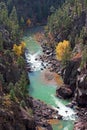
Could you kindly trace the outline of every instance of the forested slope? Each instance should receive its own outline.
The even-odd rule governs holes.
[[[31,19],[32,23],[36,24],[37,23],[42,23],[46,22],[48,15],[49,15],[53,12],[61,5],[62,5],[62,3],[66,0],[59,0],[61,1],[57,0],[2,0],[6,2],[10,13],[14,5],[16,8],[19,19],[20,21],[21,19],[21,18],[26,22],[27,19]]]

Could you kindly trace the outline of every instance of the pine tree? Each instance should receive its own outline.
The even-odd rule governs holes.
[[[18,21],[17,14],[15,6],[14,6],[10,15],[9,20],[9,26],[11,33],[11,38],[14,42],[18,41],[19,38],[20,40],[20,34]]]
[[[20,24],[23,28],[25,24],[24,18],[22,16],[20,20]]]
[[[4,2],[0,2],[0,24],[2,24],[6,25],[8,20],[8,11],[5,3]]]
[[[18,24],[18,21],[17,14],[15,6],[14,6],[10,15],[10,20],[12,21],[16,24]]]

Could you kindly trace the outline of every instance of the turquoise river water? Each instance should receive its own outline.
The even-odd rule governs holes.
[[[42,48],[41,47],[34,38],[34,33],[39,31],[37,30],[39,29],[37,29],[33,31],[33,29],[28,31],[27,31],[24,36],[23,39],[26,42],[28,50],[29,50],[29,54],[25,54],[27,59],[27,62],[31,63],[31,68],[32,66],[33,72],[31,73],[29,73],[30,83],[29,88],[30,86],[29,92],[31,96],[37,99],[41,99],[39,100],[43,101],[49,105],[51,105],[54,109],[58,109],[59,112],[62,116],[63,114],[64,120],[60,120],[57,125],[52,125],[53,129],[54,130],[73,130],[73,125],[75,117],[75,114],[73,110],[65,106],[65,105],[69,103],[69,101],[63,100],[60,99],[55,97],[56,89],[57,86],[55,84],[51,84],[50,82],[50,84],[45,82],[44,81],[42,77],[42,76],[44,72],[45,71],[41,71],[41,61],[37,60],[36,62],[35,58],[37,58],[39,54],[40,56],[42,52]],[[67,114],[66,112],[67,110]]]

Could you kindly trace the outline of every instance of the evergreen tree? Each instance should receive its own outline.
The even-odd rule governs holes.
[[[8,12],[10,13],[13,7],[13,1],[11,0],[7,0]]]
[[[14,6],[11,12],[9,19],[10,21],[9,22],[9,26],[11,33],[11,39],[15,42],[19,41],[17,40],[20,39],[20,34],[18,21],[17,14],[15,6]]]
[[[19,58],[18,56],[17,62],[20,68],[23,69],[25,65],[25,61],[23,57],[21,55]]]
[[[8,21],[8,11],[5,3],[4,2],[0,2],[0,24],[2,24],[6,25]]]
[[[24,27],[25,23],[24,19],[25,18],[21,17],[20,22],[20,26],[23,27]]]
[[[18,21],[17,14],[15,6],[14,6],[10,15],[10,20],[12,21],[16,24],[18,24]]]

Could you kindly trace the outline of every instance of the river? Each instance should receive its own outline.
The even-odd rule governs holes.
[[[45,82],[44,81],[42,76],[44,75],[44,74],[46,70],[44,71],[45,70],[41,71],[42,65],[40,60],[36,60],[37,57],[38,59],[38,56],[42,54],[42,49],[41,47],[34,38],[34,34],[39,31],[41,30],[37,27],[36,28],[26,31],[25,35],[24,35],[23,39],[26,43],[29,51],[30,52],[25,54],[27,59],[27,62],[31,63],[31,66],[33,70],[33,72],[29,73],[30,82],[29,89],[29,94],[33,97],[37,99],[39,99],[52,106],[53,108],[58,110],[60,115],[62,115],[64,120],[62,120],[58,121],[58,123],[54,125],[54,124],[52,125],[53,129],[54,130],[73,130],[73,126],[75,118],[75,114],[73,110],[65,106],[65,105],[69,103],[69,101],[60,99],[55,97],[56,89],[56,84],[52,83],[53,84]],[[44,64],[46,64],[45,62]]]

